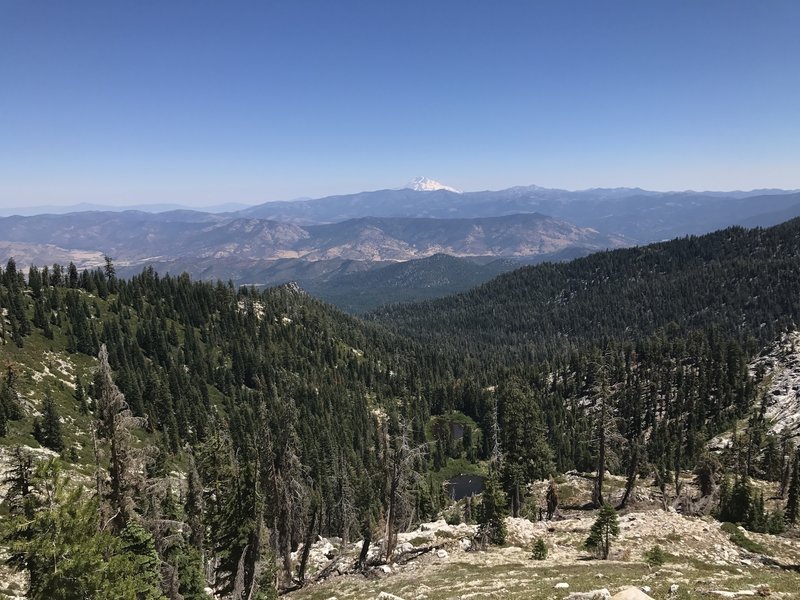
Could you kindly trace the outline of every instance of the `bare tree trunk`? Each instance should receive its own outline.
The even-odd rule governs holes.
[[[661,491],[662,495],[662,507],[664,511],[668,511],[667,504],[666,482],[657,466],[656,471],[656,483]]]
[[[635,440],[632,445],[631,452],[631,460],[628,471],[628,475],[624,494],[617,508],[619,510],[625,508],[632,492],[635,487],[636,481],[638,475],[639,459],[639,445],[638,440]]]
[[[316,526],[317,516],[318,511],[315,508],[312,513],[309,525],[306,531],[301,559],[298,569],[298,582],[301,587],[305,584],[305,573],[310,550],[313,543],[314,535],[314,530]]]
[[[370,530],[367,530],[363,540],[361,549],[358,560],[356,565],[358,570],[363,570],[365,568],[372,536]]]
[[[596,507],[600,507],[603,503],[603,491],[606,463],[605,417],[606,413],[606,403],[603,399],[601,407],[601,412],[600,421],[598,429],[598,441],[599,447],[598,452],[597,471],[592,496],[592,504]]]
[[[100,458],[97,440],[95,425],[93,421],[91,428],[93,447],[95,462],[95,480],[97,499],[102,507],[102,473],[100,463]],[[102,509],[99,523],[103,523]]]
[[[232,598],[237,598],[235,599],[243,598],[246,590],[245,571],[246,556],[249,549],[249,545],[244,548],[239,561],[232,594]]]
[[[390,484],[389,501],[386,522],[384,544],[384,557],[387,562],[391,562],[391,557],[394,551],[395,521],[396,515],[397,489],[398,485],[397,468],[395,464],[394,469],[395,473],[393,475]]]

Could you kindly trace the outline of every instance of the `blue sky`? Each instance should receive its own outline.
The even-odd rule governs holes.
[[[94,202],[113,204],[173,202],[198,206],[226,202],[252,203],[398,186],[421,174],[465,190],[494,189],[534,183],[550,187],[638,186],[654,189],[800,188],[800,3],[795,0],[656,1],[352,1],[308,0],[225,2],[197,0],[86,2],[0,0],[0,206]]]

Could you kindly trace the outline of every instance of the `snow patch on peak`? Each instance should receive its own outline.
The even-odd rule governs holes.
[[[449,186],[447,186],[439,182],[426,177],[416,177],[404,187],[416,191],[430,191],[443,190],[461,194],[461,191]]]

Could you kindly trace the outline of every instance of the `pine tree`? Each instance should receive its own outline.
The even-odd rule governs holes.
[[[86,394],[82,382],[81,377],[77,375],[74,396],[75,401],[78,405],[79,413],[85,415],[89,413],[89,407],[86,400]]]
[[[590,529],[590,533],[585,542],[586,548],[592,551],[600,558],[607,559],[610,551],[611,544],[611,540],[618,535],[620,530],[616,510],[609,504],[604,504],[600,509],[597,519]]]
[[[34,421],[34,436],[41,445],[60,453],[64,448],[64,444],[60,420],[54,400],[49,393],[46,393],[42,404],[42,419]]]
[[[721,506],[719,517],[720,520],[736,523],[745,524],[748,522],[748,515],[750,514],[753,497],[752,487],[748,477],[744,476],[740,476],[735,479],[728,498],[725,504],[724,511]]]
[[[752,531],[763,533],[767,532],[768,522],[768,516],[765,511],[763,494],[759,492],[752,495],[748,510],[746,520],[746,528]]]
[[[73,484],[63,476],[58,462],[53,460],[37,465],[31,484],[31,497],[36,500],[30,505],[30,512],[13,517],[7,527],[2,540],[9,550],[9,563],[18,568],[28,570],[30,584],[27,597],[33,600],[78,600],[86,597],[95,600],[111,600],[123,598],[134,598],[144,600],[163,600],[157,584],[159,577],[157,563],[144,564],[129,544],[107,530],[99,529],[97,521],[97,498],[88,499],[83,485]]]
[[[5,377],[0,387],[0,410],[5,416],[7,420],[17,420],[22,418],[23,414],[20,406],[18,393],[15,386],[17,376],[13,366],[9,364],[6,369]]]
[[[698,461],[694,471],[695,475],[695,482],[699,488],[703,497],[711,495],[717,487],[717,475],[720,471],[722,467],[718,459],[713,455],[707,452],[702,455]]]
[[[547,520],[552,520],[558,509],[559,498],[558,500],[558,489],[555,482],[552,478],[549,482],[546,494],[546,510]]]
[[[505,522],[507,500],[498,480],[496,473],[492,472],[485,482],[485,486],[481,498],[481,502],[478,512],[478,528],[477,537],[482,548],[488,543],[499,545],[505,544],[507,534]]]
[[[3,486],[7,486],[6,496],[3,502],[12,516],[24,515],[28,519],[33,518],[33,508],[36,500],[32,495],[34,468],[33,455],[19,446],[15,446],[11,451],[10,467],[2,481]]]
[[[532,551],[532,558],[535,560],[543,560],[547,558],[548,551],[547,546],[543,538],[539,537],[534,543]]]

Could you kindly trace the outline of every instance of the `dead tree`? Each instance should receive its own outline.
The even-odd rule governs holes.
[[[145,419],[133,416],[123,394],[114,383],[106,346],[102,345],[98,356],[99,364],[96,379],[97,398],[96,403],[97,434],[100,441],[108,444],[109,458],[110,489],[107,495],[110,517],[101,527],[111,524],[117,532],[124,529],[134,514],[136,492],[142,488],[145,482],[144,471],[145,452],[132,448],[133,429],[145,425]],[[97,482],[101,481],[101,475],[96,473]],[[96,465],[100,465],[99,454],[96,458]]]
[[[618,431],[615,417],[611,391],[609,385],[605,366],[602,366],[601,380],[595,391],[596,395],[594,436],[593,441],[597,451],[596,474],[592,494],[592,505],[597,508],[604,504],[604,483],[605,475],[608,464],[616,460],[616,456],[610,445],[614,443],[618,443],[623,440]]]
[[[419,478],[417,466],[424,456],[426,448],[425,444],[412,446],[413,439],[409,425],[400,422],[397,433],[393,434],[386,430],[384,435],[385,439],[385,470],[386,476],[385,499],[385,528],[381,554],[385,561],[390,562],[396,546],[398,530],[404,515],[411,505],[410,496],[412,486]]]

